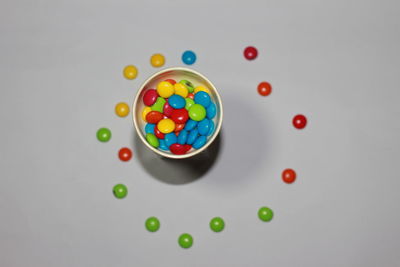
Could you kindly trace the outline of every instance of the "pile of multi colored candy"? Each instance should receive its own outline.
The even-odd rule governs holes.
[[[199,149],[205,145],[208,137],[214,132],[215,126],[213,119],[216,115],[216,106],[212,100],[208,89],[203,86],[194,87],[190,81],[186,80],[182,80],[178,83],[174,80],[168,79],[157,84],[157,89],[148,89],[143,96],[143,102],[145,106],[142,113],[142,118],[147,123],[145,127],[146,139],[149,144],[154,147],[166,151],[170,151],[174,154],[180,155],[185,154],[192,149]]]

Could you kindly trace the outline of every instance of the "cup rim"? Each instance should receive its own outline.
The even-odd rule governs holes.
[[[207,149],[210,144],[214,142],[220,131],[222,126],[223,116],[223,107],[221,98],[216,88],[212,82],[206,77],[197,71],[195,70],[183,67],[172,67],[163,69],[155,73],[145,80],[137,91],[132,107],[132,114],[134,126],[137,134],[143,143],[150,149],[157,154],[168,158],[177,159],[183,159],[187,158],[192,157],[202,152]],[[136,107],[139,100],[140,102],[140,95],[141,93],[149,82],[156,77],[161,74],[170,71],[184,71],[189,72],[198,76],[202,79],[206,81],[212,88],[215,93],[217,100],[219,104],[219,115],[220,119],[213,134],[204,146],[199,149],[197,149],[192,152],[187,154],[179,155],[174,154],[165,152],[155,148],[149,144],[145,138],[142,134],[141,129],[139,129],[139,125],[136,118]]]

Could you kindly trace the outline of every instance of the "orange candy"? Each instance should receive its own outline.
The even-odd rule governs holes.
[[[146,121],[149,123],[155,124],[159,122],[161,120],[162,120],[164,115],[161,113],[157,111],[149,111],[151,112],[147,113],[146,117]]]
[[[185,126],[185,124],[176,124],[175,131],[176,132],[178,132],[182,130]]]
[[[167,79],[164,81],[166,81],[172,84],[172,85],[176,84],[176,81],[172,79]]]
[[[257,90],[258,88],[258,93],[263,96],[267,96],[271,93],[272,89],[271,85],[267,82],[262,82],[258,85]]]
[[[296,172],[292,169],[285,169],[282,173],[282,179],[285,183],[289,183],[289,184],[293,183],[296,179]]]

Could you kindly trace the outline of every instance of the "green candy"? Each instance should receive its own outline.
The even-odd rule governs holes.
[[[122,199],[122,198],[126,197],[126,196],[128,192],[127,187],[125,185],[121,184],[118,184],[114,186],[113,191],[114,194],[116,198]]]
[[[258,217],[263,221],[268,222],[272,220],[274,214],[272,210],[270,208],[266,207],[261,207],[258,212]]]
[[[158,97],[156,101],[151,107],[151,108],[153,111],[157,111],[161,113],[163,113],[163,109],[164,105],[166,102],[166,100],[164,98],[160,97]]]
[[[217,217],[213,218],[210,222],[210,226],[211,230],[213,230],[215,232],[221,232],[224,228],[225,224],[223,219],[220,217]]]
[[[194,104],[190,107],[189,112],[189,116],[192,120],[196,121],[200,121],[204,119],[206,116],[206,110],[203,105],[198,104]]]
[[[159,141],[157,137],[153,134],[149,133],[146,134],[146,139],[148,143],[152,146],[156,148],[159,147]]]
[[[101,128],[98,130],[96,135],[98,140],[102,142],[107,142],[111,139],[111,135],[112,135],[110,130],[107,128]]]
[[[191,98],[187,98],[185,99],[186,103],[185,108],[187,110],[189,110],[191,106],[195,104],[194,100],[191,99]]]
[[[160,221],[155,217],[151,217],[147,219],[145,223],[146,229],[151,232],[155,232],[159,230],[160,226]]]
[[[189,248],[191,247],[193,243],[193,239],[191,235],[189,234],[185,233],[181,235],[180,236],[178,240],[179,245],[183,248]]]
[[[192,83],[190,81],[186,80],[183,80],[179,81],[179,83],[185,85],[189,92],[190,93],[192,93],[194,91],[194,87]]]

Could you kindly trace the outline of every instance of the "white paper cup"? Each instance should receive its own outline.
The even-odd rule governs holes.
[[[205,150],[215,139],[218,135],[221,129],[223,117],[223,110],[221,98],[213,84],[203,75],[191,69],[180,67],[175,67],[162,70],[149,77],[142,85],[137,92],[132,109],[132,114],[135,128],[138,135],[142,141],[149,149],[162,156],[169,158],[178,159],[189,158]],[[213,134],[209,136],[206,144],[199,149],[193,149],[182,155],[176,155],[169,151],[165,151],[155,148],[148,143],[145,137],[146,136],[145,129],[146,122],[143,121],[142,116],[142,112],[145,106],[143,102],[143,95],[147,89],[156,89],[157,84],[167,79],[173,79],[178,82],[183,79],[190,81],[196,87],[201,85],[209,89],[211,97],[216,106],[217,111],[214,119],[215,129]]]

